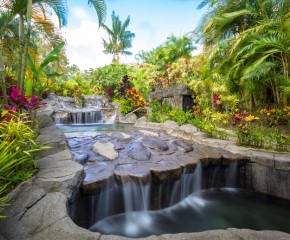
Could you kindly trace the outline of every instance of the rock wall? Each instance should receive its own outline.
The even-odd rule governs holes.
[[[186,106],[184,106],[184,96],[190,96],[192,95],[192,91],[186,86],[177,86],[175,87],[169,88],[167,89],[157,90],[154,92],[150,92],[148,97],[149,101],[149,102],[155,100],[159,101],[162,103],[168,103],[174,108],[180,108],[185,110]]]

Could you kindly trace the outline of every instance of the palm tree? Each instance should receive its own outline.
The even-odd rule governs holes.
[[[201,33],[203,42],[208,46],[212,46],[213,50],[211,56],[211,69],[217,69],[226,77],[230,85],[237,89],[242,89],[242,94],[250,103],[254,100],[254,105],[258,105],[258,100],[263,101],[271,91],[271,98],[276,104],[280,105],[280,91],[290,85],[289,80],[290,35],[290,26],[289,0],[242,0],[236,1],[232,0],[222,1],[207,0],[202,4],[209,4],[210,8],[199,29]]]
[[[133,54],[125,49],[127,49],[132,47],[132,41],[135,36],[135,34],[130,31],[126,30],[128,28],[130,21],[130,17],[129,15],[123,24],[121,21],[118,15],[117,16],[113,10],[111,17],[112,17],[112,29],[111,29],[103,23],[102,26],[105,29],[109,36],[109,41],[104,40],[103,38],[103,42],[104,48],[105,48],[104,53],[109,54],[113,54],[113,62],[119,62],[120,58],[120,54],[127,55],[131,55]]]
[[[170,56],[171,60],[169,61],[173,62],[179,58],[181,57],[188,58],[191,56],[191,52],[197,48],[193,45],[193,41],[191,37],[190,38],[190,33],[186,34],[185,34],[179,37],[177,37],[172,34],[168,37],[166,42],[165,43],[165,47],[167,54]]]
[[[67,5],[66,0],[2,0],[0,4],[1,10],[5,9],[9,16],[5,24],[0,26],[0,35],[6,28],[4,27],[19,15],[19,49],[18,72],[18,81],[17,85],[23,89],[24,84],[24,80],[26,69],[27,56],[28,52],[28,45],[29,45],[32,26],[32,18],[34,19],[33,26],[37,26],[41,25],[44,30],[51,36],[54,29],[52,21],[47,13],[47,11],[53,10],[56,14],[59,20],[59,26],[66,25],[67,19]],[[88,0],[88,4],[94,6],[97,13],[100,25],[102,24],[105,18],[106,14],[106,5],[105,0]],[[26,34],[25,31],[25,22],[24,24],[25,14],[26,16]]]

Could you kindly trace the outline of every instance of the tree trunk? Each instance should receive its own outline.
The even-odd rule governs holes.
[[[27,58],[28,50],[28,46],[30,41],[31,25],[32,7],[32,0],[28,0],[27,5],[27,32],[25,38],[25,43],[23,55],[22,60],[21,78],[20,81],[20,87],[23,94],[24,88],[24,83],[26,68]]]
[[[17,86],[20,87],[21,83],[22,75],[21,77],[22,70],[22,66],[23,48],[23,44],[24,26],[24,22],[23,13],[20,13],[19,16],[19,51],[18,68],[18,73]]]
[[[4,63],[2,54],[2,50],[0,47],[0,74],[2,85],[1,83],[2,87],[2,91],[3,101],[6,105],[7,101],[7,97],[6,99],[7,93],[6,84],[4,70]]]

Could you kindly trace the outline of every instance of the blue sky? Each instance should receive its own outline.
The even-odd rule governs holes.
[[[122,57],[121,61],[125,63],[134,61],[134,56],[141,50],[151,50],[164,42],[171,33],[178,36],[191,31],[195,29],[205,11],[206,10],[197,10],[197,7],[200,2],[199,0],[107,0],[107,16],[105,24],[111,28],[111,14],[113,9],[123,22],[130,14],[130,24],[128,29],[136,35],[132,43],[133,47],[129,49],[134,55],[127,57]],[[107,38],[105,31],[98,28],[97,17],[94,8],[89,6],[86,0],[68,0],[69,15],[68,18],[68,24],[63,30],[65,36],[67,40],[67,53],[71,64],[76,64],[82,70],[88,69],[110,64],[112,60],[112,56],[103,54],[102,38]]]

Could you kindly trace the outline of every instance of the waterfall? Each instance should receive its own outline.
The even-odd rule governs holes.
[[[115,123],[117,117],[117,113],[115,111],[114,115],[112,115],[108,121],[108,123]]]
[[[126,212],[137,211],[145,211],[149,209],[150,195],[150,184],[145,184],[140,181],[136,182],[130,180],[125,183],[122,183],[122,191],[124,203],[124,207]]]
[[[238,176],[238,165],[236,161],[232,161],[228,167],[217,165],[202,167],[201,163],[197,164],[193,172],[188,169],[184,168],[180,180],[168,177],[165,181],[155,181],[154,176],[146,183],[141,180],[128,178],[112,179],[108,185],[103,187],[97,195],[82,195],[83,207],[76,207],[71,214],[74,220],[78,225],[89,229],[93,231],[97,231],[99,226],[102,226],[102,222],[106,222],[109,219],[116,220],[120,217],[124,216],[122,221],[126,222],[123,227],[124,232],[128,235],[134,235],[138,228],[138,222],[143,226],[147,226],[152,219],[150,215],[152,211],[167,208],[167,212],[174,212],[175,207],[169,207],[177,204],[180,206],[190,205],[199,215],[201,209],[206,203],[203,198],[203,193],[202,189],[207,188],[239,187]],[[138,216],[138,221],[133,218]]]
[[[200,163],[198,163],[193,173],[188,173],[186,168],[184,168],[180,180],[176,181],[173,187],[172,193],[171,196],[170,204],[173,204],[180,201],[188,196],[193,193],[201,190],[202,176],[202,167]]]
[[[100,110],[93,110],[91,111],[84,111],[72,112],[71,115],[71,120],[72,124],[89,124],[98,123],[102,121],[102,114]]]
[[[237,183],[237,179],[238,167],[237,161],[232,161],[226,171],[226,187],[233,188],[231,187],[236,187]]]

